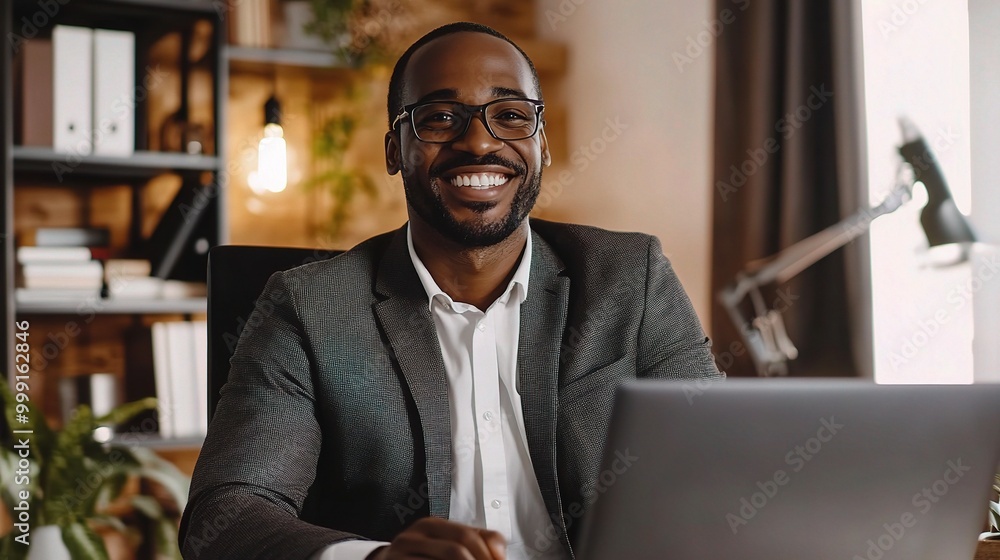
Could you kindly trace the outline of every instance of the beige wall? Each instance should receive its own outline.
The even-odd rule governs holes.
[[[710,316],[711,228],[711,156],[713,88],[713,52],[709,34],[701,37],[709,47],[678,66],[673,53],[687,56],[688,39],[697,37],[715,17],[711,0],[687,0],[624,2],[605,0],[539,0],[537,11],[538,36],[566,42],[571,60],[557,100],[566,103],[568,134],[566,158],[559,169],[573,182],[558,182],[558,174],[549,172],[544,183],[553,196],[550,210],[542,215],[619,230],[642,231],[658,236],[687,290],[707,330]],[[604,151],[600,154],[583,152],[583,145]],[[609,125],[617,120],[620,131]]]

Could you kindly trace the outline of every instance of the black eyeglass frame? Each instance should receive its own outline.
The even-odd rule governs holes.
[[[543,101],[527,98],[500,98],[478,106],[473,106],[451,100],[432,100],[405,105],[392,123],[391,130],[395,130],[403,119],[409,119],[414,136],[422,142],[432,144],[445,144],[453,142],[465,136],[472,121],[472,116],[479,119],[493,138],[502,141],[518,141],[533,137],[538,131],[543,120],[542,115],[545,107]],[[454,138],[444,141],[434,141],[424,140],[417,131],[411,119],[413,110],[423,106],[436,104],[449,103],[460,107],[469,116],[461,132],[456,134]],[[535,114],[536,118],[535,125],[531,133],[525,136],[516,138],[500,138],[493,130],[485,116],[486,108],[500,102],[523,101],[532,103],[535,107]]]

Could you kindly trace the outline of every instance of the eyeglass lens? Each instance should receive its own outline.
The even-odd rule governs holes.
[[[474,110],[463,104],[455,102],[435,102],[413,108],[411,117],[415,133],[420,140],[431,142],[445,142],[452,141],[465,132],[470,118],[474,115]],[[487,105],[483,111],[489,129],[496,138],[503,140],[517,140],[527,138],[534,134],[538,121],[538,114],[535,104],[521,100],[503,100]]]

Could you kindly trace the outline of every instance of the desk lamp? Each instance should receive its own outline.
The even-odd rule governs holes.
[[[900,173],[896,185],[884,201],[876,206],[862,209],[838,223],[792,245],[770,258],[752,262],[736,276],[735,281],[719,292],[718,297],[744,340],[758,376],[787,376],[787,363],[797,357],[798,351],[787,335],[780,312],[768,308],[760,291],[760,287],[775,283],[780,284],[786,282],[821,259],[868,231],[872,221],[879,216],[893,212],[911,199],[913,185],[920,181],[927,190],[928,200],[919,217],[930,247],[958,244],[963,248],[959,263],[967,258],[967,247],[977,240],[965,216],[958,210],[931,149],[914,124],[905,117],[900,122],[904,144],[898,149],[903,161],[901,172],[909,168],[913,174]],[[753,317],[748,321],[740,308],[743,300],[749,296],[753,309]]]

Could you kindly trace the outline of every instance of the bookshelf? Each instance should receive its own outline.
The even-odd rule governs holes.
[[[12,151],[14,167],[18,172],[51,175],[55,173],[54,167],[65,165],[71,168],[65,175],[143,179],[166,173],[213,172],[220,171],[221,159],[216,156],[146,151],[136,151],[133,155],[126,158],[121,157],[93,155],[80,156],[80,160],[71,164],[67,164],[67,156],[48,148],[19,146],[14,146]]]
[[[188,317],[207,313],[205,297],[74,300],[32,300],[19,303],[15,295],[15,255],[18,239],[30,227],[104,227],[112,230],[111,256],[156,260],[156,247],[148,243],[151,230],[173,210],[169,203],[175,193],[187,189],[211,192],[211,199],[198,219],[198,235],[212,245],[227,243],[225,139],[225,107],[228,95],[228,62],[224,54],[227,34],[223,19],[212,0],[89,0],[85,2],[52,2],[48,12],[35,0],[6,0],[0,4],[0,30],[4,38],[19,37],[24,41],[14,48],[8,44],[0,53],[0,183],[3,199],[0,215],[0,314],[1,320],[0,373],[12,372],[14,322],[29,320],[33,354],[39,351],[52,329],[90,314],[111,318],[70,344],[101,346],[95,354],[119,352],[126,340],[108,342],[114,335],[99,331],[107,325],[121,325],[121,332],[160,317]],[[135,42],[134,73],[135,99],[128,104],[134,129],[134,152],[129,155],[73,154],[40,145],[22,145],[23,129],[30,124],[15,104],[24,86],[18,71],[19,47],[31,41],[49,39],[56,24],[131,32]],[[151,436],[135,439],[135,444],[161,449],[198,448],[201,441],[185,439],[174,441]],[[198,127],[194,149],[186,128],[176,146],[168,145],[167,125]],[[42,393],[32,400],[42,401],[48,415],[56,380],[38,380]],[[121,384],[127,385],[132,374],[114,360]],[[199,256],[193,256],[189,270],[197,276]],[[162,82],[148,82],[155,73]],[[116,343],[118,350],[104,352]]]
[[[225,55],[230,65],[231,70],[235,72],[257,72],[270,71],[282,67],[320,70],[327,69],[347,69],[351,68],[350,64],[336,53],[327,51],[317,51],[283,48],[265,48],[230,45],[226,48]]]
[[[73,315],[78,314],[82,311],[95,314],[182,314],[186,315],[203,314],[207,313],[207,298],[162,298],[160,299],[127,299],[123,300],[107,299],[99,299],[91,302],[61,301],[25,302],[17,304],[17,310],[19,314],[30,315]]]

